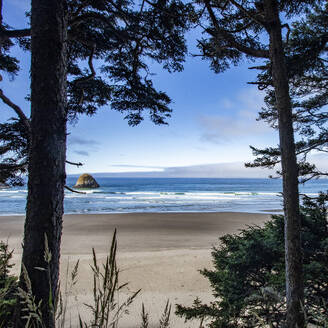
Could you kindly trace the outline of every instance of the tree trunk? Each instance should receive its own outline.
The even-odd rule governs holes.
[[[265,0],[265,11],[270,39],[270,53],[272,68],[273,81],[275,94],[276,106],[278,114],[281,160],[283,179],[283,191],[285,222],[285,252],[286,274],[287,317],[287,328],[304,327],[304,315],[302,307],[304,299],[303,271],[302,262],[302,251],[300,233],[300,218],[299,203],[298,180],[298,169],[295,148],[291,101],[289,91],[289,86],[282,40],[281,24],[279,16],[278,5],[276,0]]]
[[[66,134],[66,37],[67,30],[66,19],[66,0],[47,1],[39,0],[32,0],[31,33],[31,49],[32,53],[31,72],[31,142],[29,156],[28,179],[28,192],[22,263],[26,268],[31,282],[33,294],[37,302],[41,301],[42,314],[45,327],[50,328],[55,328],[54,315],[52,307],[57,289],[59,274],[60,246],[61,241],[64,189],[65,182]],[[51,258],[50,265],[45,260],[45,236],[47,237]],[[35,267],[48,268],[50,272],[39,270]],[[22,322],[16,325],[21,326]]]

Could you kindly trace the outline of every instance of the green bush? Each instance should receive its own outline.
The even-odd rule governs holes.
[[[9,263],[12,257],[12,251],[9,251],[7,243],[0,241],[0,328],[9,327],[13,325],[12,321],[14,309],[16,302],[17,282],[17,278],[9,274],[10,270],[14,265]]]
[[[282,327],[285,319],[285,278],[284,255],[284,217],[280,215],[274,215],[271,220],[265,223],[264,227],[252,226],[243,230],[238,234],[229,234],[220,238],[220,246],[212,250],[214,270],[203,269],[200,273],[208,278],[212,287],[215,301],[209,304],[204,304],[197,298],[191,307],[177,305],[176,313],[188,320],[195,319],[208,320],[208,327],[214,328],[225,327]],[[327,322],[328,314],[327,302],[328,298],[328,229],[325,204],[328,196],[322,193],[316,201],[306,197],[302,209],[302,239],[304,258],[305,301],[304,308],[309,322],[325,327],[323,321]]]

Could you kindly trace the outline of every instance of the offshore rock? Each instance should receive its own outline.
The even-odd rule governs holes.
[[[75,188],[98,188],[99,186],[99,185],[93,177],[89,174],[82,174],[78,179],[74,187]]]

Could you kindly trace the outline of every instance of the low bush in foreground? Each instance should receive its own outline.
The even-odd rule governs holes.
[[[190,307],[178,304],[176,313],[187,320],[196,319],[207,322],[207,326],[212,328],[253,327],[283,327],[285,319],[285,277],[284,254],[284,217],[280,215],[274,215],[271,220],[265,223],[264,227],[251,226],[237,234],[229,234],[220,238],[220,245],[212,251],[214,270],[203,269],[200,273],[208,278],[212,287],[215,301],[209,304],[204,304],[197,298]],[[321,194],[316,201],[305,197],[302,209],[302,233],[305,291],[305,301],[304,308],[307,322],[322,327],[328,327],[328,231],[326,205],[327,195]]]
[[[10,270],[13,265],[9,263],[12,257],[12,251],[9,251],[7,243],[0,241],[0,328],[5,328],[10,327],[11,321],[13,317],[15,304],[16,304],[16,294],[18,285],[16,277],[10,275]]]

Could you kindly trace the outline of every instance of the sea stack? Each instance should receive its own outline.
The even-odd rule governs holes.
[[[84,173],[86,174],[82,174],[78,179],[74,187],[75,188],[98,188],[99,186],[99,185],[93,177],[89,174]]]

